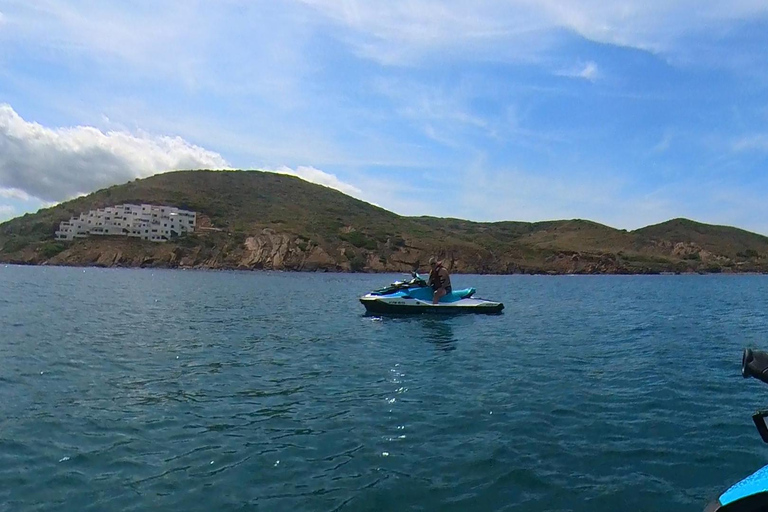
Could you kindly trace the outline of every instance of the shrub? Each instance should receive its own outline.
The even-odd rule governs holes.
[[[390,246],[393,250],[399,247],[404,247],[405,245],[405,241],[401,236],[397,235],[390,237]]]
[[[22,250],[27,247],[30,243],[28,239],[19,237],[14,237],[4,243],[3,248],[3,252],[8,253],[13,253]]]
[[[737,253],[737,257],[746,258],[746,259],[751,258],[757,258],[759,255],[757,251],[753,249],[748,249],[743,252],[741,252]]]
[[[242,231],[236,231],[232,233],[232,241],[234,242],[238,245],[242,245],[244,244],[247,237],[246,233]]]
[[[365,262],[366,264],[365,258],[361,255],[356,255],[350,259],[350,267],[352,271],[356,272],[363,271],[365,267]]]
[[[188,235],[179,237],[176,241],[181,247],[192,248],[197,247],[200,243],[200,238],[196,235],[192,234]]]
[[[374,250],[378,247],[376,241],[370,238],[364,234],[360,232],[356,231],[352,231],[352,232],[340,235],[341,239],[348,242],[357,248],[372,250]]]
[[[67,248],[63,243],[57,242],[47,242],[41,246],[38,252],[42,257],[48,259],[52,258]]]

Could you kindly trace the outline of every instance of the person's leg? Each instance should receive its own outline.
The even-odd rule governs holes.
[[[433,296],[433,304],[437,304],[438,303],[440,298],[446,295],[446,293],[445,289],[441,288],[437,290],[436,290]]]

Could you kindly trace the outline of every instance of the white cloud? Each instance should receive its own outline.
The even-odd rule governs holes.
[[[594,83],[600,75],[599,73],[597,64],[591,61],[584,64],[579,65],[571,69],[565,70],[557,73],[558,75],[567,77],[584,79]]]
[[[593,62],[588,62],[580,72],[578,72],[576,76],[590,81],[594,81],[598,78],[599,74],[597,65]]]
[[[254,95],[288,111],[306,106],[314,101],[304,84],[315,72],[318,64],[309,57],[318,34],[332,34],[359,55],[387,64],[410,64],[439,56],[448,60],[537,62],[550,66],[551,51],[562,43],[564,34],[572,33],[593,41],[659,52],[683,51],[687,58],[710,58],[679,47],[689,37],[702,34],[714,41],[727,32],[729,23],[768,17],[768,4],[763,0],[735,0],[725,3],[719,0],[625,0],[613,3],[602,0],[436,0],[371,2],[356,0],[295,0],[291,2],[253,2],[249,0],[228,0],[224,2],[132,2],[129,7],[120,3],[73,0],[11,2],[3,13],[5,21],[2,45],[7,42],[21,44],[27,53],[58,65],[85,57],[84,66],[93,66],[124,81],[165,80],[194,91],[213,91],[224,97]],[[582,78],[594,81],[597,68],[588,64],[578,72]],[[272,31],[263,27],[281,27]]]
[[[745,136],[732,142],[732,149],[737,152],[755,150],[756,151],[768,151],[768,134],[755,134],[757,135]]]
[[[640,227],[638,223],[646,225],[661,222],[672,218],[683,217],[705,223],[732,226],[768,236],[768,205],[765,201],[763,191],[765,187],[760,178],[750,183],[739,184],[726,179],[716,177],[708,179],[685,177],[684,178],[658,185],[651,191],[640,196],[625,198],[624,206],[628,212],[634,212],[633,218],[626,220],[629,225]]]
[[[762,234],[768,234],[768,205],[763,198],[765,187],[761,176],[748,184],[738,184],[721,177],[706,178],[686,176],[655,183],[646,183],[640,178],[621,175],[610,168],[569,169],[567,173],[554,171],[545,173],[520,168],[494,168],[487,166],[482,158],[468,165],[465,173],[460,178],[463,192],[448,206],[441,204],[430,204],[429,209],[433,214],[485,221],[498,221],[511,220],[531,222],[579,218],[592,220],[615,228],[632,230],[678,217],[683,217],[706,223],[731,225]]]
[[[387,98],[394,106],[392,110],[408,122],[422,134],[431,140],[447,147],[455,149],[466,145],[467,131],[490,137],[497,137],[498,128],[496,124],[474,112],[471,104],[477,95],[477,84],[468,79],[448,87],[427,86],[415,80],[399,79],[379,79],[373,82],[373,90],[380,95]]]
[[[375,3],[352,0],[341,2],[334,0],[301,0],[335,23],[348,27],[357,37],[351,40],[361,53],[385,62],[407,61],[410,55],[480,42],[485,52],[471,54],[481,58],[492,54],[498,57],[513,56],[519,59],[550,47],[559,40],[553,34],[560,30],[570,31],[592,41],[636,48],[656,52],[673,51],[677,42],[693,33],[702,33],[721,28],[724,23],[741,20],[751,20],[768,15],[768,4],[760,0],[736,0],[726,5],[718,0],[627,0],[612,3],[601,0],[510,0],[504,3],[493,0],[478,0],[471,2],[460,0],[426,1],[415,4],[409,0],[393,0]],[[502,40],[513,44],[499,46]],[[515,48],[522,48],[522,52],[514,54]]]
[[[550,171],[545,173],[515,168],[494,168],[487,165],[483,156],[468,165],[461,178],[463,187],[458,199],[448,206],[453,209],[452,216],[490,221],[516,220],[532,222],[536,221],[575,218],[597,219],[621,227],[625,219],[619,218],[626,209],[622,203],[626,180],[609,171],[599,172],[593,171],[587,172],[571,169],[567,172]]]
[[[551,27],[542,21],[537,6],[518,1],[506,4],[490,0],[479,0],[472,2],[452,0],[447,1],[427,0],[416,2],[396,0],[375,4],[357,1],[338,2],[333,0],[299,0],[321,14],[332,23],[350,29],[347,33],[340,32],[339,37],[349,44],[362,56],[387,64],[411,63],[432,52],[454,51],[456,56],[472,55],[473,59],[487,59],[490,55],[509,60],[528,61],[535,60],[539,52],[548,46],[550,37],[546,30]],[[514,43],[525,41],[523,45]]]
[[[86,50],[101,55],[110,55],[136,63],[143,57],[154,53],[154,57],[164,56],[173,49],[182,35],[181,28],[184,23],[190,23],[195,9],[187,9],[170,4],[153,4],[153,12],[137,4],[127,8],[118,3],[105,2],[96,4],[78,1],[46,0],[31,0],[27,2],[18,2],[6,11],[15,36],[18,40],[31,42],[37,39],[51,50],[65,52],[71,55]],[[176,23],[165,24],[166,19],[177,19]],[[190,26],[191,31],[198,27]]]
[[[328,173],[310,166],[298,166],[295,170],[286,166],[282,166],[277,169],[265,169],[271,172],[299,177],[306,181],[335,189],[345,194],[358,197],[362,195],[362,191],[353,185],[341,181],[336,175]]]
[[[572,32],[592,41],[662,52],[674,51],[676,43],[695,33],[713,36],[731,21],[749,21],[768,16],[768,4],[763,0],[735,0],[725,3],[719,0],[625,0],[613,3],[602,0],[437,0],[372,2],[357,0],[299,0],[275,3],[240,0],[213,3],[135,2],[128,7],[112,2],[93,3],[80,0],[31,1],[12,3],[5,15],[12,39],[45,48],[47,54],[90,54],[100,59],[115,59],[151,74],[175,77],[189,88],[214,87],[258,89],[290,104],[298,99],[296,79],[314,65],[306,60],[305,45],[313,40],[312,33],[328,32],[328,23],[336,28],[330,31],[359,54],[384,63],[407,63],[436,52],[451,50],[463,58],[535,61],[560,42],[564,32]],[[279,26],[280,30],[257,30],[253,28]],[[232,43],[246,36],[250,44]],[[228,57],[224,62],[217,57],[225,52]]]
[[[23,2],[12,2],[7,12],[8,24],[7,39],[24,47],[25,53],[57,66],[72,62],[88,68],[93,68],[123,83],[134,83],[140,87],[150,81],[167,82],[194,92],[213,91],[223,96],[259,94],[269,97],[272,103],[291,108],[303,99],[298,81],[313,63],[305,61],[303,46],[313,24],[306,20],[306,10],[286,2],[275,3],[232,0],[217,2],[133,2],[129,5],[118,2],[93,2],[89,0],[30,0]]]
[[[8,199],[18,199],[24,201],[30,200],[30,196],[22,190],[10,188],[0,188],[0,197]]]
[[[204,168],[211,169],[230,168],[221,155],[194,145],[178,137],[152,136],[142,133],[136,135],[126,132],[104,132],[92,127],[82,126],[71,128],[47,128],[35,123],[25,121],[8,104],[0,104],[0,190],[5,189],[3,196],[13,194],[17,197],[24,194],[46,201],[60,201],[104,187],[171,170]]]
[[[425,199],[430,197],[431,188],[426,183],[413,183],[413,177],[418,176],[424,180],[424,175],[412,173],[409,178],[404,180],[395,178],[379,177],[373,177],[368,174],[360,174],[355,176],[356,180],[361,186],[359,187],[340,180],[337,176],[312,167],[300,166],[294,170],[286,166],[282,166],[276,169],[262,169],[266,171],[295,176],[307,181],[329,187],[378,207],[383,208],[400,215],[424,215],[434,206]]]

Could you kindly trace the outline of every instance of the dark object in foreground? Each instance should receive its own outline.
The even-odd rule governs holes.
[[[764,467],[733,485],[706,508],[704,512],[768,512],[768,465]],[[742,374],[744,378],[752,377],[768,384],[768,353],[761,351],[754,351],[750,349],[744,349],[742,361]],[[759,410],[752,417],[758,431],[763,441],[768,443],[768,424],[766,424],[767,410]]]

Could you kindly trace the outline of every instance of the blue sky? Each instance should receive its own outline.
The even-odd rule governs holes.
[[[678,217],[768,233],[768,2],[747,0],[717,1],[474,0],[368,2],[337,0],[135,2],[31,0],[0,0],[0,221],[116,183],[178,168],[237,168],[285,171],[338,189],[401,214],[447,216],[481,221],[585,218],[619,228],[632,229]]]

